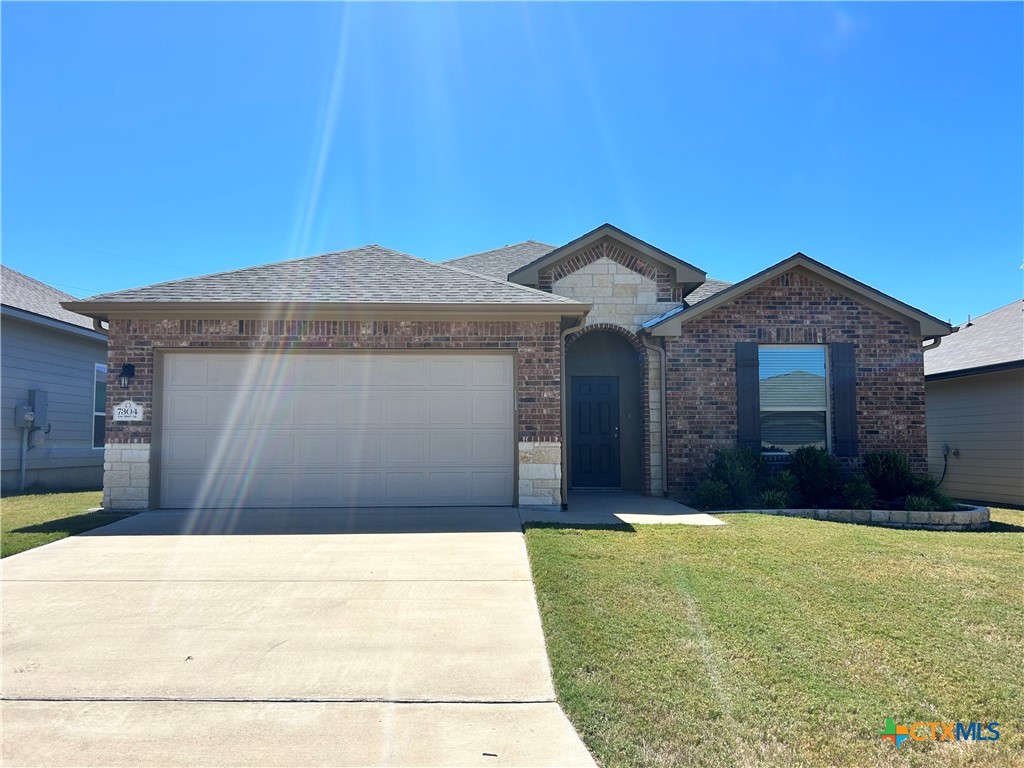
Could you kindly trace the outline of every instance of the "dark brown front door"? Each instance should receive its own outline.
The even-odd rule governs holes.
[[[617,488],[621,487],[620,470],[619,417],[619,377],[601,376],[574,376],[571,380],[571,433],[572,487],[577,488]]]

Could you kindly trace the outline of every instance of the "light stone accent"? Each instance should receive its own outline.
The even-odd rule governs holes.
[[[586,320],[587,325],[609,323],[623,327],[635,333],[643,323],[673,308],[679,304],[657,302],[657,286],[655,282],[606,257],[601,258],[554,282],[552,286],[552,293],[594,305]]]
[[[129,510],[144,510],[149,508],[150,480],[150,446],[146,444],[107,444],[105,448],[104,463],[104,486],[103,505],[104,509]]]
[[[519,442],[519,476],[518,493],[520,506],[549,506],[560,507],[562,502],[561,491],[562,466],[561,442]]]
[[[893,510],[806,509],[755,509],[742,511],[790,517],[798,517],[847,523],[871,524],[891,528],[939,531],[968,531],[987,530],[990,523],[990,513],[988,508],[963,505],[960,510],[940,512]]]

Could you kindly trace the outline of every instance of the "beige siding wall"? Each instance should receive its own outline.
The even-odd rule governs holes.
[[[935,381],[926,383],[929,469],[938,478],[943,470],[942,447],[949,445],[948,470],[940,489],[953,497],[997,504],[1024,505],[1024,369]]]

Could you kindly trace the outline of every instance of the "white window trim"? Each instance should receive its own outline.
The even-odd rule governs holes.
[[[832,395],[830,354],[829,345],[825,344],[766,344],[758,343],[758,351],[760,355],[760,348],[783,349],[806,349],[813,348],[822,349],[824,354],[826,401],[824,410],[826,418],[826,452],[831,455],[833,442],[832,435]],[[804,406],[784,407],[774,406],[766,407],[759,404],[759,413],[770,412],[821,412],[821,408]],[[762,450],[763,453],[777,453]],[[758,380],[760,384],[760,372]],[[762,446],[764,441],[762,437]]]
[[[95,409],[96,390],[96,384],[98,380],[97,374],[101,371],[106,379],[107,371],[107,364],[94,364],[94,370],[93,385],[91,394],[93,406],[92,419],[92,446],[93,450],[103,450],[105,447],[105,435],[103,445],[96,446],[96,416],[103,416],[105,425],[106,417],[106,404],[104,404],[103,410],[99,411]]]

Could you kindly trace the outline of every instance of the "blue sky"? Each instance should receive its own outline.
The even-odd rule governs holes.
[[[704,269],[712,276],[735,282],[799,250],[945,320],[961,321],[1021,298],[1024,275],[1024,6],[1017,4],[422,4],[5,3],[2,9],[2,257],[5,264],[79,296],[373,243],[430,259],[446,259],[529,239],[560,245],[607,221]]]

